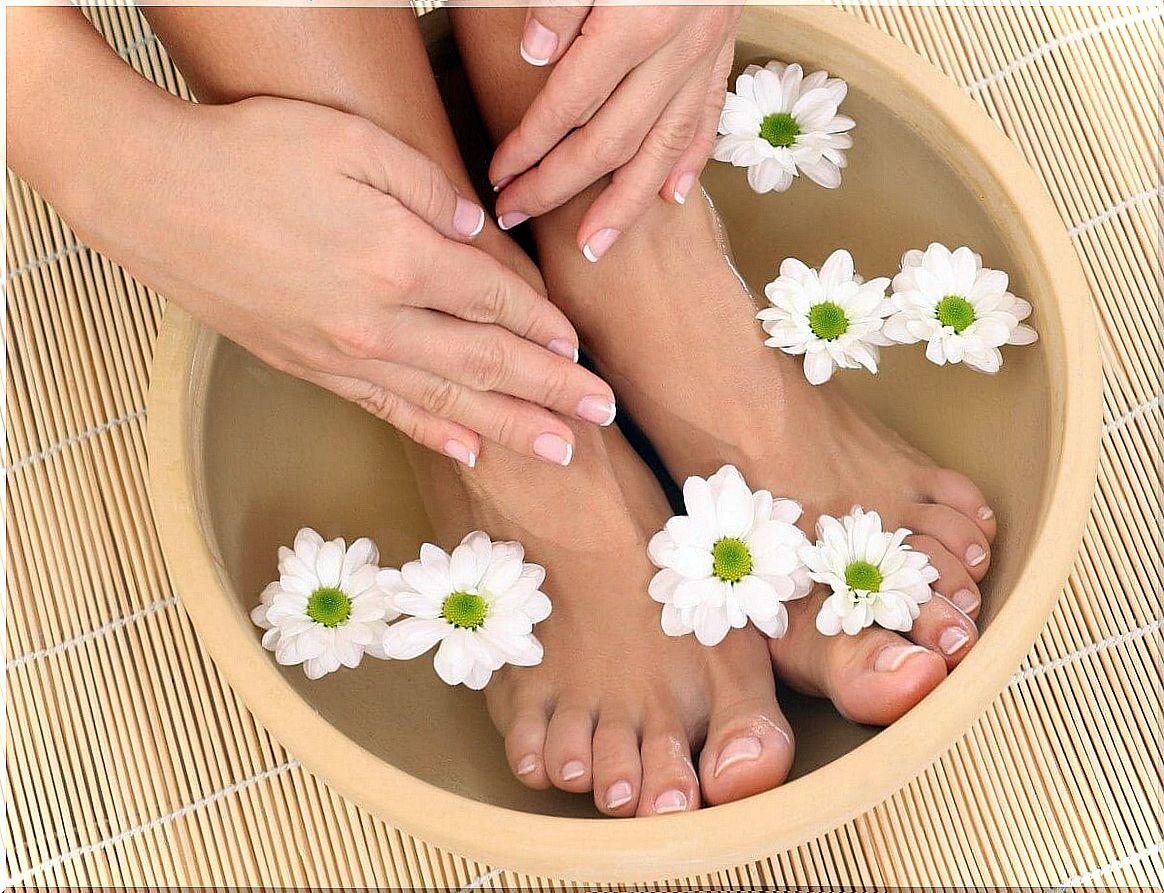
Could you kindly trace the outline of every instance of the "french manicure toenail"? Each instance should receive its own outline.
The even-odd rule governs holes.
[[[684,204],[689,193],[696,180],[696,175],[692,172],[686,172],[678,179],[673,195],[674,200],[680,205]]]
[[[762,742],[756,737],[749,736],[747,737],[734,739],[724,747],[720,754],[715,767],[714,776],[718,777],[722,772],[733,766],[742,762],[750,762],[759,758],[762,753]]]
[[[629,803],[633,797],[633,790],[630,784],[625,781],[620,781],[611,785],[608,790],[606,795],[605,804],[607,809],[616,809]]]
[[[986,521],[994,517],[994,512],[989,506],[983,505],[977,510],[977,515],[981,520]]]
[[[586,773],[585,765],[581,762],[576,760],[568,762],[562,766],[561,773],[561,779],[566,782],[572,781],[582,777]]]
[[[509,230],[529,219],[529,215],[522,212],[508,212],[499,216],[498,221],[498,226],[505,231]]]
[[[915,654],[927,653],[927,649],[921,646],[901,644],[903,645],[891,645],[884,648],[878,653],[874,663],[874,670],[878,672],[894,672],[900,668],[908,658]]]
[[[970,567],[975,567],[981,564],[986,558],[986,551],[980,546],[973,543],[967,550],[965,555],[967,563]]]
[[[968,614],[978,608],[980,602],[980,598],[976,593],[969,589],[961,589],[954,594],[951,599],[955,606],[964,612]]]
[[[519,761],[516,772],[517,776],[525,776],[534,772],[538,766],[538,758],[531,754],[525,756]]]
[[[533,450],[535,454],[548,461],[564,466],[569,465],[573,454],[573,445],[558,435],[551,433],[545,433],[538,436],[533,443]]]
[[[622,232],[612,228],[603,228],[592,234],[583,247],[582,252],[586,259],[592,263],[597,262],[609,249]]]
[[[521,57],[529,64],[540,67],[547,64],[557,48],[558,44],[558,36],[535,19],[530,19],[525,28],[520,48]]]
[[[654,810],[656,814],[665,814],[686,810],[688,803],[688,798],[682,791],[676,790],[669,790],[659,795],[656,799],[654,805]]]
[[[579,403],[576,411],[579,418],[606,427],[612,424],[617,413],[617,408],[614,402],[604,397],[592,395],[583,398]]]
[[[949,656],[955,654],[964,647],[970,638],[969,634],[960,627],[948,627],[940,635],[938,644],[943,653]]]
[[[456,440],[449,440],[443,447],[445,454],[459,462],[471,468],[475,467],[476,461],[476,454],[462,443]]]
[[[576,363],[579,361],[579,348],[572,343],[564,339],[553,339],[547,344],[548,349],[557,354]]]
[[[459,234],[466,237],[475,237],[482,231],[485,221],[485,213],[484,209],[458,195],[456,202],[453,218],[453,228]]]

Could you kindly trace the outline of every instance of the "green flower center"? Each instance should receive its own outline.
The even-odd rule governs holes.
[[[878,592],[883,580],[882,574],[877,566],[865,561],[858,560],[851,563],[845,569],[845,579],[850,589]]]
[[[831,341],[843,336],[849,327],[849,321],[842,307],[832,302],[827,301],[815,305],[809,309],[808,320],[811,330],[819,339]]]
[[[975,307],[967,299],[959,295],[947,295],[938,303],[935,314],[942,325],[952,327],[956,333],[960,333],[972,324],[976,319]]]
[[[463,629],[477,629],[484,623],[488,609],[487,601],[479,594],[468,592],[455,592],[446,597],[442,605],[441,616],[455,627]]]
[[[774,147],[786,148],[792,146],[801,131],[797,122],[790,114],[782,112],[767,115],[761,122],[759,136],[765,140]]]
[[[351,599],[341,590],[334,587],[322,587],[313,591],[309,598],[306,613],[312,620],[328,628],[334,628],[347,621],[351,613]]]
[[[721,580],[732,583],[737,582],[750,573],[752,569],[752,557],[746,544],[740,538],[721,538],[714,544],[712,552],[713,556],[713,573]]]

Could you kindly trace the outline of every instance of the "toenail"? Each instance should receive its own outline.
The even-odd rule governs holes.
[[[656,814],[665,814],[686,810],[688,803],[688,798],[682,791],[676,790],[668,790],[658,796],[654,803],[654,810]]]
[[[633,799],[633,790],[630,784],[625,781],[620,781],[611,785],[607,791],[605,803],[606,808],[613,810],[628,804]]]
[[[523,757],[519,762],[515,773],[519,776],[525,776],[534,772],[538,766],[538,761],[537,757],[531,754]]]
[[[928,653],[928,649],[917,645],[904,645],[891,645],[884,648],[878,653],[874,663],[874,670],[878,672],[893,672],[899,669],[910,656],[920,653]]]
[[[981,520],[986,521],[994,517],[994,512],[989,506],[983,505],[977,510],[977,515]]]
[[[969,589],[961,589],[954,594],[951,599],[954,605],[964,612],[968,614],[978,608],[980,602],[980,598],[976,593]]]
[[[582,762],[574,760],[564,764],[561,770],[561,779],[567,782],[575,780],[583,776],[587,770]]]
[[[732,740],[721,750],[714,772],[714,777],[718,777],[723,772],[732,766],[742,762],[749,762],[758,759],[762,753],[762,744],[759,739],[750,736]]]
[[[938,644],[943,653],[949,656],[955,654],[964,647],[969,640],[970,636],[967,632],[959,627],[952,626],[945,629],[940,635]]]
[[[986,552],[980,545],[974,544],[967,549],[965,557],[967,564],[971,567],[975,567],[981,564],[986,558]]]

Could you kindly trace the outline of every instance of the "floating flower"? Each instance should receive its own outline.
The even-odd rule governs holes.
[[[826,515],[817,520],[817,543],[804,545],[799,552],[811,578],[832,588],[832,593],[824,602],[816,618],[817,630],[830,637],[842,631],[852,636],[874,623],[891,630],[908,632],[919,613],[919,607],[932,597],[930,585],[939,577],[925,554],[911,549],[904,541],[912,532],[904,527],[892,533],[884,532],[878,512],[865,512],[859,506],[841,520]]]
[[[839,106],[847,94],[847,83],[822,71],[805,76],[800,65],[771,61],[763,68],[752,64],[737,78],[734,93],[729,91],[721,114],[713,158],[748,168],[748,184],[758,193],[787,190],[795,177],[802,173],[822,186],[833,189],[840,185],[842,168],[846,166],[844,151],[852,147],[852,138],[847,132],[855,126],[852,119],[838,114]]]
[[[885,294],[890,279],[880,278],[864,281],[855,273],[852,256],[846,250],[836,250],[830,256],[818,272],[793,257],[782,261],[778,278],[766,286],[765,294],[772,306],[759,311],[757,315],[769,337],[764,343],[792,355],[804,355],[804,374],[813,385],[829,381],[835,368],[856,368],[863,366],[875,374],[880,357],[878,348],[892,343],[882,332],[885,319],[894,309]]]
[[[524,549],[516,542],[492,542],[484,532],[476,531],[467,535],[450,555],[433,544],[422,545],[419,560],[408,563],[400,571],[384,570],[379,574],[380,585],[391,592],[394,608],[411,616],[388,627],[383,647],[390,658],[405,659],[415,658],[440,642],[433,665],[441,679],[451,685],[464,684],[475,691],[484,688],[494,672],[504,665],[531,666],[541,663],[543,647],[531,630],[552,612],[549,598],[540,589],[546,570],[537,564],[523,563]]]
[[[770,637],[782,637],[789,624],[784,602],[805,596],[812,586],[797,552],[807,539],[795,525],[802,508],[790,499],[776,499],[766,490],[751,492],[737,468],[727,464],[709,478],[689,477],[683,487],[687,515],[672,517],[650,542],[647,553],[659,570],[649,584],[650,597],[663,604],[662,626],[667,635],[678,636],[694,632],[701,644],[713,646],[721,642],[731,628],[743,628],[749,620]]]
[[[896,311],[886,322],[884,333],[896,343],[927,342],[926,357],[937,365],[962,362],[985,373],[995,373],[1001,368],[1002,356],[999,347],[1005,344],[1024,345],[1037,341],[1035,329],[1021,323],[1032,313],[1031,304],[1008,291],[1008,276],[1004,272],[983,267],[981,257],[965,246],[952,251],[938,243],[933,243],[924,251],[912,250],[903,255],[901,272],[894,278],[891,300]]]
[[[317,679],[342,667],[358,667],[365,653],[383,659],[382,643],[388,622],[398,616],[391,606],[388,593],[380,587],[377,579],[379,554],[376,545],[366,538],[357,539],[349,548],[341,538],[325,542],[315,530],[304,527],[295,537],[293,550],[282,546],[278,551],[280,579],[265,587],[260,604],[250,613],[254,623],[266,631],[261,639],[264,647],[273,652],[281,665],[303,665],[309,679]]]

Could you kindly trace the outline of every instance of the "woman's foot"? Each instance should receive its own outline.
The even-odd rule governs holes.
[[[586,262],[573,244],[573,221],[566,212],[540,220],[535,230],[550,294],[575,324],[625,409],[645,431],[677,481],[694,474],[705,476],[729,461],[741,469],[750,486],[799,500],[805,507],[803,524],[810,537],[819,514],[843,515],[855,504],[880,512],[888,529],[904,525],[916,533],[908,542],[928,555],[941,576],[934,588],[939,595],[926,604],[907,637],[875,627],[854,636],[822,637],[813,622],[824,595],[818,593],[789,605],[790,632],[770,645],[777,676],[803,692],[829,697],[844,715],[857,721],[884,725],[901,716],[942,680],[977,641],[978,582],[988,570],[996,521],[979,489],[961,474],[942,468],[848,401],[835,386],[813,387],[805,379],[798,360],[765,348],[752,301],[725,260],[718,225],[707,202],[696,192],[684,207],[659,206],[596,265]]]
[[[658,605],[649,598],[646,587],[654,571],[647,557],[646,542],[671,514],[658,484],[617,430],[577,427],[578,447],[570,467],[554,468],[495,450],[486,452],[475,470],[457,468],[439,457],[416,454],[441,543],[450,547],[472,529],[482,529],[495,539],[513,539],[524,544],[527,558],[547,568],[544,588],[553,603],[553,614],[534,630],[546,649],[543,664],[530,668],[504,667],[485,689],[490,712],[503,736],[511,770],[529,787],[592,793],[598,809],[611,816],[651,815],[692,809],[732,800],[776,786],[784,779],[794,757],[791,731],[776,702],[769,656],[763,639],[750,630],[735,631],[716,649],[703,648],[692,637],[670,638],[661,631]]]

